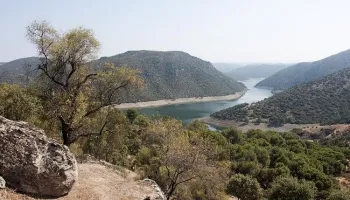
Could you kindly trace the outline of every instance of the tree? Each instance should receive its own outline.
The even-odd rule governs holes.
[[[261,199],[262,195],[262,190],[258,182],[255,178],[241,174],[235,174],[231,179],[227,187],[227,193],[231,195],[233,195],[237,197],[241,200],[257,200]]]
[[[300,181],[295,178],[288,178],[284,177],[278,179],[272,183],[272,185],[269,196],[269,199],[274,200],[301,200],[299,199],[308,200],[314,200],[316,195],[317,190],[314,183],[312,182],[307,181],[303,180]]]
[[[138,115],[137,110],[135,109],[129,109],[126,111],[126,115],[129,120],[130,123],[133,124]]]
[[[141,86],[142,82],[138,75],[140,73],[136,70],[131,70],[124,67],[116,67],[110,63],[106,63],[102,70],[94,70],[91,66],[91,60],[95,58],[100,45],[94,36],[91,30],[80,27],[71,30],[63,34],[59,34],[51,25],[44,21],[40,22],[35,21],[27,27],[27,37],[37,48],[41,63],[36,67],[40,71],[40,75],[34,82],[36,93],[45,103],[46,112],[52,118],[56,119],[60,123],[63,143],[68,146],[81,137],[93,134],[101,134],[107,122],[104,120],[98,128],[91,130],[89,123],[95,115],[103,109],[108,110],[112,106],[120,103],[118,93],[122,90],[134,85]]]
[[[42,106],[40,100],[34,96],[29,93],[26,89],[21,87],[17,85],[12,85],[4,83],[0,85],[0,115],[12,120],[25,120],[33,123],[33,118],[38,117],[42,110]]]
[[[222,185],[226,183],[225,179],[227,176],[227,167],[219,166],[217,161],[213,160],[215,152],[214,146],[216,141],[211,139],[213,138],[202,136],[201,132],[185,131],[182,126],[182,122],[174,119],[163,118],[154,119],[148,127],[146,132],[141,138],[143,145],[138,153],[137,157],[140,162],[141,168],[145,172],[146,176],[154,180],[160,185],[168,199],[175,197],[180,199],[184,199],[185,193],[189,196],[194,197],[197,190],[205,189],[206,194],[215,193],[221,188],[221,192],[224,190]],[[217,172],[214,175],[213,171]],[[222,176],[218,174],[223,174]]]

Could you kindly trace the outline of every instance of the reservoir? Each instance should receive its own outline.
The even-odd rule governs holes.
[[[169,105],[157,107],[141,108],[138,109],[139,112],[150,116],[153,115],[165,115],[174,117],[177,119],[181,120],[185,123],[187,123],[194,119],[208,116],[212,113],[235,105],[243,103],[249,103],[256,102],[268,97],[272,96],[271,90],[255,88],[254,86],[260,81],[264,78],[260,78],[258,79],[249,79],[245,81],[240,81],[245,84],[248,90],[241,98],[234,100],[226,100],[206,102],[190,103]]]

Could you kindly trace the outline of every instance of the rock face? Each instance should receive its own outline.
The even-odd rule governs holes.
[[[0,176],[0,189],[4,189],[6,185],[6,181]]]
[[[35,194],[43,196],[61,196],[67,194],[71,189],[77,178],[77,163],[73,155],[66,146],[46,137],[43,130],[31,126],[24,122],[17,122],[9,120],[0,116],[0,175],[5,179],[8,186],[14,188],[18,191]]]

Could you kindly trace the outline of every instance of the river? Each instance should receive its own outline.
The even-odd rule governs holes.
[[[265,98],[272,96],[271,90],[255,88],[253,86],[263,79],[249,79],[245,81],[241,81],[243,82],[249,90],[240,98],[235,100],[226,100],[207,102],[193,103],[177,104],[158,107],[142,108],[138,109],[139,112],[148,115],[164,115],[171,116],[183,121],[185,123],[187,123],[194,119],[208,116],[212,113],[235,105],[247,102],[250,103],[262,100]]]

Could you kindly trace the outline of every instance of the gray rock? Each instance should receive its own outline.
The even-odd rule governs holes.
[[[4,189],[6,185],[6,181],[0,176],[0,189]]]
[[[18,191],[35,194],[43,196],[61,196],[67,194],[71,189],[77,178],[77,162],[73,155],[66,146],[63,145],[54,140],[47,138],[43,130],[34,127],[24,122],[17,122],[9,120],[0,116],[0,174],[6,181],[8,186],[14,188]]]

